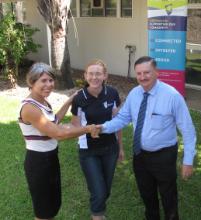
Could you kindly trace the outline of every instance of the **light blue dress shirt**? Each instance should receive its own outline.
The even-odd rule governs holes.
[[[184,153],[183,164],[188,165],[192,165],[194,157],[196,152],[195,150],[196,138],[195,129],[187,106],[183,97],[172,87],[158,80],[149,92],[150,94],[148,100],[145,119],[141,137],[142,149],[149,151],[156,151],[162,148],[168,147],[176,144],[177,140],[177,127],[182,134],[184,145]],[[128,95],[124,104],[117,115],[110,121],[108,121],[103,124],[102,131],[104,133],[110,133],[118,131],[131,122],[133,123],[133,127],[135,128],[137,121],[138,114],[144,91],[141,85],[133,88]]]

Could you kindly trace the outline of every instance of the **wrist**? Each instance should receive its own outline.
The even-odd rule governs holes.
[[[86,125],[85,127],[86,129],[86,133],[90,133],[91,131],[91,126],[90,125]]]
[[[118,143],[120,148],[123,148],[123,143]]]

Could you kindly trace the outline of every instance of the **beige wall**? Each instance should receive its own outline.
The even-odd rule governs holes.
[[[147,0],[135,0],[133,7],[133,18],[75,18],[75,22],[78,30],[79,40],[79,45],[77,45],[77,41],[74,35],[74,29],[72,19],[70,23],[69,34],[69,46],[71,58],[71,63],[72,67],[76,68],[83,69],[86,64],[90,59],[95,58],[99,58],[104,60],[107,64],[109,73],[126,76],[128,69],[128,50],[124,49],[127,44],[135,44],[137,48],[135,56],[133,60],[143,55],[147,54]],[[131,74],[133,75],[133,71]]]
[[[0,3],[8,3],[13,2],[24,1],[26,0],[0,0]]]
[[[49,45],[48,40],[50,37],[48,28],[44,21],[42,17],[37,10],[37,8],[36,1],[27,1],[25,2],[26,12],[26,19],[27,23],[33,25],[31,26],[36,27],[41,30],[35,34],[33,38],[34,38],[35,42],[36,42],[42,45],[42,48],[39,49],[37,53],[32,54],[28,55],[28,58],[32,59],[35,61],[41,61],[45,62],[49,64],[50,62]]]
[[[72,68],[83,69],[90,59],[97,58],[104,60],[107,64],[109,73],[126,76],[128,71],[128,50],[124,48],[127,44],[136,45],[137,49],[132,61],[141,56],[147,54],[147,0],[135,0],[133,3],[133,18],[109,18],[105,17],[97,18],[75,18],[76,25],[79,37],[79,45],[78,45],[74,35],[74,28],[73,21],[71,18],[69,29],[69,40],[68,40],[71,59]],[[30,55],[29,58],[38,61],[42,61],[50,63],[50,33],[40,14],[36,11],[36,5],[35,1],[26,1],[27,15],[27,22],[40,29],[41,31],[34,36],[34,39],[43,46],[37,54]],[[133,77],[133,67],[131,74]]]

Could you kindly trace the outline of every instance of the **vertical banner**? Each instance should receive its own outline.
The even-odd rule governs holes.
[[[148,50],[149,56],[153,57],[157,62],[160,75],[159,74],[159,79],[171,85],[177,89],[185,97],[185,65],[186,43],[187,14],[187,8],[188,0],[148,0]]]

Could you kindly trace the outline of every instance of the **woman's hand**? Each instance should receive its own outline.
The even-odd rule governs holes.
[[[118,161],[121,162],[125,159],[125,156],[122,144],[119,149],[119,154]]]
[[[72,104],[72,102],[75,96],[78,94],[79,90],[75,91],[72,95],[69,96],[67,101],[68,101],[69,104]]]
[[[101,130],[100,128],[97,128],[97,126],[93,124],[91,125],[87,125],[87,126],[89,130],[90,135],[91,133],[92,138],[99,138],[99,134]]]

